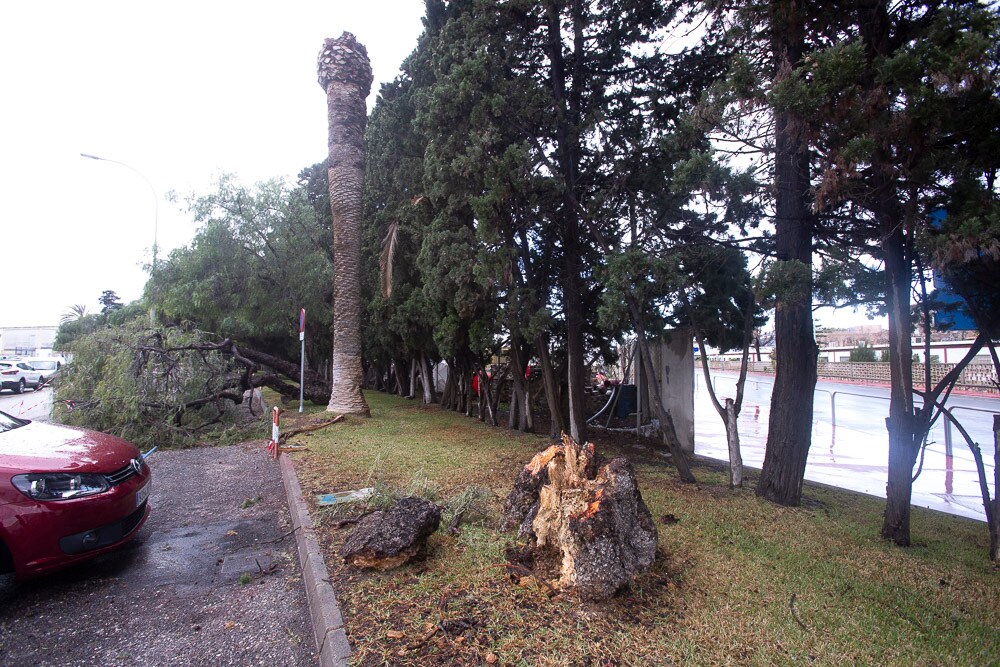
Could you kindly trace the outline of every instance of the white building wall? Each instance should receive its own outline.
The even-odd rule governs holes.
[[[51,353],[56,333],[57,327],[52,326],[48,327],[10,327],[0,328],[0,354],[9,355],[34,356],[47,356]]]

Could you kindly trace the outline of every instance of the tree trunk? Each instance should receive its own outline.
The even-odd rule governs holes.
[[[452,409],[454,405],[456,391],[455,374],[453,365],[450,361],[448,364],[448,376],[446,379],[446,384],[441,399],[441,407],[444,409]]]
[[[901,546],[910,546],[910,524],[912,484],[912,475],[919,451],[919,447],[913,447],[914,416],[903,414],[886,418],[886,425],[889,435],[889,452],[886,508],[881,533],[884,538],[889,539]]]
[[[524,387],[525,387],[524,398],[524,405],[521,411],[519,429],[524,432],[530,433],[534,433],[535,429],[533,415],[533,398],[530,381],[526,381]]]
[[[469,384],[469,378],[465,366],[456,359],[454,368],[456,387],[456,399],[454,409],[457,412],[464,412],[468,416],[467,406],[469,402],[468,399],[470,393]]]
[[[580,295],[582,291],[578,258],[568,258],[565,267],[566,274],[563,284],[563,303],[567,329],[567,385],[569,404],[570,435],[576,442],[586,442],[586,437],[585,376],[584,320]],[[576,237],[580,233],[573,214],[574,221],[569,233]]]
[[[547,343],[543,334],[539,334],[535,340],[537,353],[539,358],[545,393],[550,415],[550,437],[557,440],[565,429],[565,425],[563,420],[558,392],[558,386],[552,366]]]
[[[726,398],[724,402],[724,408],[726,431],[730,465],[730,488],[740,488],[743,484],[743,465],[740,448],[740,440],[738,428],[738,411],[734,399]]]
[[[473,384],[471,380],[472,376],[469,370],[469,367],[464,367],[463,380],[466,387],[466,391],[465,416],[472,417],[473,405],[477,398],[476,393],[473,389]]]
[[[427,356],[421,352],[420,359],[420,367],[421,381],[423,388],[423,401],[425,405],[431,405],[434,401],[435,394],[434,390],[433,375]]]
[[[326,39],[318,61],[319,82],[326,92],[328,101],[329,142],[328,175],[334,239],[334,344],[331,398],[327,410],[333,412],[370,416],[370,410],[361,392],[362,383],[360,317],[361,310],[360,293],[362,193],[365,170],[364,134],[367,116],[366,101],[372,82],[372,72],[366,50],[352,34],[344,32],[338,39]]]
[[[525,375],[527,368],[522,339],[518,336],[514,336],[511,341],[512,387],[510,418],[510,428],[516,428],[523,432],[528,431],[531,408]]]
[[[478,390],[477,394],[478,404],[478,413],[477,417],[480,422],[485,422],[488,403],[486,381],[484,372],[478,370],[475,371],[477,378],[477,386]]]
[[[993,562],[1000,565],[1000,415],[993,415],[994,462],[994,489],[992,502],[992,512],[987,511],[988,525],[990,536],[990,557]]]
[[[523,397],[519,395],[520,389],[516,382],[512,382],[508,414],[508,428],[512,430],[518,427],[520,420],[520,407],[523,402]]]
[[[884,266],[885,299],[888,313],[890,382],[890,404],[886,425],[889,436],[887,499],[881,535],[901,546],[910,546],[910,511],[913,471],[921,445],[920,422],[914,412],[913,398],[910,298],[912,266],[906,250],[906,241],[903,233],[901,216],[892,214],[889,210],[897,208],[888,201],[889,195],[885,192],[880,212]]]
[[[753,334],[753,319],[755,299],[748,289],[747,296],[747,305],[744,315],[744,332],[742,344],[741,368],[736,385],[736,400],[726,398],[724,406],[719,403],[709,370],[704,337],[696,327],[694,330],[706,384],[706,389],[714,406],[724,423],[726,430],[730,467],[730,488],[741,488],[743,483],[743,469],[738,428],[738,419],[741,409],[746,376],[749,351]],[[685,306],[689,304],[685,297]]]
[[[556,133],[556,155],[564,186],[561,234],[564,258],[561,285],[566,326],[567,376],[567,394],[569,402],[569,425],[571,437],[578,442],[586,442],[586,420],[584,394],[585,379],[584,319],[582,297],[580,225],[576,205],[577,170],[580,157],[579,120],[579,102],[584,86],[581,69],[584,47],[581,1],[575,0],[571,3],[573,42],[573,53],[578,57],[570,63],[574,68],[571,77],[566,68],[567,63],[563,53],[564,43],[560,13],[562,3],[551,0],[546,4],[547,46],[550,64],[552,92],[557,116]],[[566,81],[571,82],[572,89],[567,92]]]
[[[416,395],[417,365],[417,360],[415,357],[410,359],[409,386],[409,391],[408,398],[414,399]]]
[[[406,397],[409,393],[408,389],[404,381],[404,377],[400,370],[401,366],[400,360],[396,359],[393,363],[393,371],[397,386],[397,394],[402,397]]]
[[[779,262],[800,262],[809,277],[802,289],[777,296],[775,316],[775,351],[776,369],[764,461],[756,491],[757,495],[783,505],[800,504],[802,485],[811,438],[814,394],[817,377],[817,346],[814,339],[811,304],[812,236],[813,222],[809,204],[809,146],[801,132],[803,122],[794,112],[779,110],[774,113],[775,134],[774,167],[776,256]],[[772,53],[775,60],[776,82],[787,77],[803,57],[805,24],[802,5],[796,0],[776,0],[770,7]]]

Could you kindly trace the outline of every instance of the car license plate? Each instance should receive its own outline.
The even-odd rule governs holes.
[[[147,482],[144,486],[139,489],[136,494],[136,507],[141,506],[148,498],[151,488],[151,483]]]

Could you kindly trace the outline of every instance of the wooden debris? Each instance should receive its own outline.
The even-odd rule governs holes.
[[[340,551],[340,555],[348,563],[358,567],[384,570],[394,568],[423,555],[428,537],[437,529],[440,523],[440,510],[434,503],[417,497],[409,497],[401,500],[388,510],[377,510],[361,519],[355,528],[347,537]]]
[[[633,468],[627,459],[617,457],[602,466],[591,443],[580,445],[564,434],[563,442],[538,453],[519,475],[505,506],[504,523],[509,526],[519,525],[521,534],[529,538],[530,551],[507,551],[512,571],[531,566],[535,557],[540,555],[559,564],[559,589],[572,589],[584,599],[600,600],[609,598],[629,584],[652,565],[656,553],[657,533],[655,523],[638,489]]]
[[[304,426],[290,428],[284,431],[280,435],[279,444],[284,445],[290,437],[304,433],[319,430],[341,421],[345,415],[339,415],[332,419],[320,423],[308,424]]]

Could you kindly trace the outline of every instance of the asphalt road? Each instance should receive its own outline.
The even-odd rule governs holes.
[[[4,412],[13,416],[34,421],[49,421],[52,406],[53,394],[52,388],[46,386],[36,390],[28,390],[19,394],[15,394],[9,390],[3,390],[0,394],[0,411]]]
[[[117,665],[140,666],[183,665],[316,665],[315,645],[285,497],[277,465],[263,455],[263,444],[156,452],[149,458],[153,471],[152,514],[132,544],[88,564],[35,581],[17,585],[9,576],[0,585],[0,665]]]

